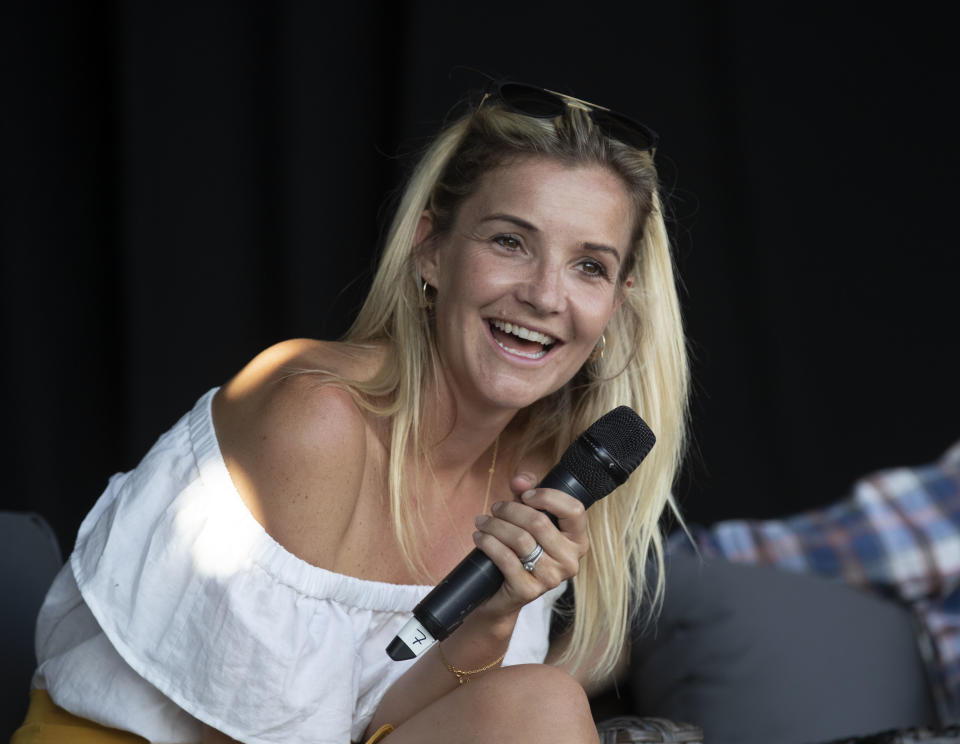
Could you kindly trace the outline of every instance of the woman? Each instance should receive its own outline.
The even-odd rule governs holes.
[[[91,722],[158,741],[343,742],[389,737],[390,743],[444,741],[597,741],[583,687],[609,680],[623,657],[632,608],[659,595],[644,588],[644,564],[661,553],[657,528],[682,451],[687,376],[681,325],[652,155],[656,137],[646,128],[605,109],[528,86],[504,83],[486,95],[476,110],[447,127],[425,153],[402,199],[371,291],[354,325],[340,344],[295,339],[266,350],[220,390],[208,393],[151,451],[135,471],[115,477],[82,526],[75,553],[51,589],[38,623],[39,665],[30,717],[15,742],[39,741],[45,722],[62,721],[101,735],[118,735]],[[629,482],[585,513],[578,501],[559,491],[534,487],[573,439],[599,416],[619,404],[631,405],[651,426],[659,442]],[[505,574],[504,585],[448,638],[415,662],[390,662],[384,649],[428,590],[477,545]],[[577,597],[569,630],[548,647],[551,608],[569,578]]]

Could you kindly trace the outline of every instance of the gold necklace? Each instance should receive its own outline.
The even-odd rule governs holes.
[[[493,477],[495,472],[498,451],[499,439],[499,433],[495,439],[493,452],[489,469],[482,514],[486,514],[487,512]],[[452,529],[464,553],[468,552],[461,536],[461,533],[451,515],[446,499],[443,500],[444,511]]]
[[[493,477],[495,470],[498,451],[499,437],[499,433],[495,440],[490,468],[488,470],[488,479],[486,487],[484,502],[482,513],[486,515]]]

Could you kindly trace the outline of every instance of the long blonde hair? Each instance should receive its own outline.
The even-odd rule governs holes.
[[[606,348],[601,359],[587,363],[566,386],[520,413],[516,419],[522,430],[520,451],[549,451],[558,459],[566,447],[599,416],[619,405],[629,405],[645,419],[657,436],[657,445],[625,484],[591,508],[588,521],[591,546],[574,581],[575,603],[571,641],[561,661],[579,667],[589,659],[589,673],[598,679],[613,670],[638,607],[655,610],[663,591],[662,544],[658,521],[667,505],[677,513],[670,491],[684,450],[688,376],[684,338],[672,264],[652,155],[603,136],[585,111],[572,107],[554,120],[537,119],[511,112],[493,101],[447,126],[423,154],[401,198],[367,299],[343,341],[356,344],[385,343],[388,357],[374,378],[363,382],[340,380],[368,410],[391,418],[389,497],[397,541],[410,566],[423,576],[425,569],[414,540],[416,521],[405,506],[403,462],[424,455],[420,417],[423,391],[439,374],[431,320],[420,299],[421,282],[414,258],[414,236],[422,212],[430,210],[438,235],[450,228],[460,205],[475,191],[483,174],[517,157],[540,156],[571,164],[599,164],[620,175],[633,201],[635,218],[634,244],[618,279],[625,299],[605,330]]]

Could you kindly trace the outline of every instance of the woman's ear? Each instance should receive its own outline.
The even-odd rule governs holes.
[[[431,286],[435,286],[434,280],[437,273],[437,254],[436,242],[432,240],[434,231],[434,221],[432,213],[428,210],[424,210],[420,217],[415,231],[413,249],[414,259],[421,277],[427,281]]]
[[[614,314],[618,311],[624,300],[628,291],[634,286],[634,280],[632,276],[628,276],[619,288],[614,303]]]

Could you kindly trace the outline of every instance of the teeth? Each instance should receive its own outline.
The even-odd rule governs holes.
[[[550,345],[555,343],[556,339],[536,331],[525,328],[525,327],[498,320],[492,320],[491,323],[494,327],[506,333],[517,336],[517,337],[546,345]],[[524,356],[529,356],[533,359],[543,355],[543,352],[534,355],[528,354],[521,354]]]
[[[501,343],[495,339],[495,340],[500,347],[509,352],[516,355],[531,359],[538,359],[544,356],[548,352],[544,349],[536,353],[525,352],[511,348]]]

